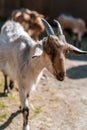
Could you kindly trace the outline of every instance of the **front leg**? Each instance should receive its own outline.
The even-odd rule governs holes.
[[[30,130],[28,122],[29,110],[29,108],[27,106],[25,109],[24,107],[22,111],[23,115],[23,130]]]
[[[27,97],[28,94],[23,87],[19,87],[19,94],[21,103],[21,107],[23,116],[23,130],[30,130],[29,124],[28,121],[29,113],[28,100],[28,95]]]

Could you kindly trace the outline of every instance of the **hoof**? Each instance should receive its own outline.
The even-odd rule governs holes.
[[[6,89],[5,91],[4,89],[4,96],[8,96],[10,91]]]

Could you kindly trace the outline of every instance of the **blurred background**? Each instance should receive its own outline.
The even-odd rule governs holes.
[[[38,12],[43,14],[51,19],[58,17],[58,15],[62,14],[60,13],[65,13],[70,14],[75,17],[79,17],[84,19],[86,22],[87,24],[87,15],[86,17],[87,9],[87,1],[85,0],[35,0],[37,1],[33,0],[0,0],[0,18],[4,19],[8,18],[11,13],[14,9],[25,8],[29,8],[30,10],[34,10],[38,11]]]
[[[84,23],[82,24],[85,24],[80,26],[86,26],[86,27],[83,28],[86,28],[87,28],[87,20],[87,15],[86,17],[87,9],[87,1],[85,0],[35,0],[37,1],[33,0],[0,0],[0,29],[1,27],[6,20],[11,17],[12,12],[17,9],[26,8],[32,11],[36,11],[41,14],[43,14],[43,15],[46,19],[51,25],[54,25],[53,19],[57,19],[61,14],[64,14],[68,16],[72,16],[77,19],[79,18],[83,20]],[[83,40],[83,44],[84,43],[84,39],[81,38],[83,38],[82,35],[83,36],[87,37],[87,29],[86,30],[86,31],[83,31],[84,30],[80,29],[81,28],[78,24],[74,27],[72,27],[74,24],[74,23],[71,25],[72,20],[71,19],[70,25],[71,27],[68,27],[66,28],[62,26],[64,30],[68,28],[67,32],[68,31],[70,35],[71,38],[72,36],[73,41],[77,41],[76,42]],[[40,35],[42,39],[43,36],[44,35]],[[81,32],[81,36],[80,36],[79,37],[80,33]],[[85,38],[85,43],[87,41]],[[81,47],[81,45],[77,46],[80,47]],[[82,31],[83,32],[79,31],[82,30]],[[41,32],[38,33],[41,34]],[[61,23],[60,20],[59,22]],[[76,37],[75,39],[73,38]],[[17,19],[16,21],[18,21]],[[34,26],[33,24],[32,26]],[[68,38],[69,40],[69,37]],[[75,45],[76,47],[76,44]]]

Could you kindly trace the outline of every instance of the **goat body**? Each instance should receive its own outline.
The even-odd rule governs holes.
[[[83,35],[84,31],[85,33],[86,27],[84,20],[80,18],[75,18],[71,16],[61,15],[60,15],[58,19],[61,24],[62,28],[65,29],[69,28],[73,30],[73,32],[78,33],[82,33]]]
[[[33,82],[37,80],[36,79],[37,75],[39,74],[43,67],[40,67],[41,65],[36,66],[40,60],[41,59],[41,63],[43,63],[43,62],[42,58],[37,59],[36,58],[32,59],[32,62],[30,62],[31,56],[32,53],[32,56],[35,51],[34,47],[38,44],[27,34],[19,23],[16,23],[12,21],[7,21],[2,28],[0,38],[0,69],[2,71],[6,74],[10,76],[11,78],[16,80],[20,78],[17,77],[21,77],[22,79],[22,74],[24,77],[29,77],[25,75],[30,75],[32,80],[35,79]],[[27,69],[28,71],[29,69],[29,74],[26,73],[28,73]],[[29,66],[26,65],[30,64],[29,65]],[[27,78],[23,78],[25,79]],[[27,68],[28,67],[30,68]],[[22,72],[24,73],[21,73]]]
[[[11,19],[13,19],[15,21],[20,23],[26,32],[28,32],[28,33],[33,39],[37,41],[39,38],[39,34],[44,31],[44,26],[41,20],[41,18],[45,17],[44,16],[36,11],[32,11],[28,9],[24,8],[21,9],[17,10],[14,10],[11,15]],[[12,89],[14,85],[12,84],[14,83],[11,79],[9,85],[7,83],[7,77],[5,73],[4,75],[5,82],[4,87],[4,93],[6,96],[9,92],[9,89]],[[12,32],[8,32],[8,35],[10,35],[10,41],[14,39],[15,41],[15,37]],[[18,36],[16,34],[16,40]],[[17,28],[16,31],[19,31]],[[13,36],[13,37],[11,36],[12,34]],[[21,30],[20,33],[22,32]],[[15,35],[15,32],[14,33]]]

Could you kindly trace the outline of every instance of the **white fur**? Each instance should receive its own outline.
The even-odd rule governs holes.
[[[2,27],[1,30],[1,38],[5,43],[9,42],[13,42],[17,40],[18,38],[29,39],[31,41],[32,40],[32,42],[33,43],[29,42],[30,46],[34,46],[35,44],[35,42],[32,38],[31,40],[31,38],[28,34],[28,33],[24,31],[23,27],[18,23],[17,22],[8,20]]]
[[[38,83],[39,83],[40,80],[43,73],[43,71],[41,71],[36,80],[36,81],[32,86],[31,90],[34,91],[35,91],[36,88]]]
[[[27,125],[22,129],[25,130],[30,130],[30,128],[29,124]]]
[[[26,107],[28,107],[28,99],[26,97],[25,106]]]

